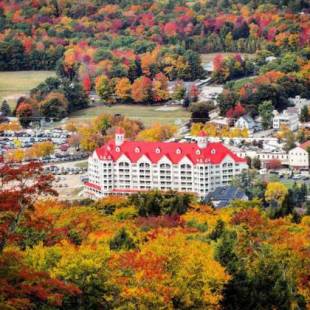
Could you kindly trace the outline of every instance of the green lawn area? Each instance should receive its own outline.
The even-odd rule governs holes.
[[[161,106],[151,106],[139,105],[135,104],[129,105],[123,104],[125,105],[112,105],[111,107],[105,106],[100,106],[92,107],[75,112],[70,115],[69,120],[73,120],[79,122],[81,122],[86,119],[91,119],[97,116],[102,113],[116,114],[120,114],[133,119],[137,119],[142,121],[146,126],[150,126],[154,123],[169,124],[175,124],[175,120],[180,120],[184,121],[188,120],[190,116],[190,112],[179,106],[172,108],[176,109],[167,111],[157,110],[164,108]]]
[[[88,161],[86,160],[82,162],[80,162],[75,164],[74,166],[78,168],[87,168],[88,166]]]
[[[14,109],[18,98],[25,95],[28,95],[30,90],[35,87],[40,83],[44,81],[47,77],[51,77],[55,76],[55,71],[15,71],[13,72],[0,72],[0,102],[6,99],[10,105],[12,109]]]

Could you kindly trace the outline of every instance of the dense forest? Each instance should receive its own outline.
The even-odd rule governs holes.
[[[255,74],[259,77],[241,85],[228,84],[225,90],[219,99],[221,114],[224,115],[239,102],[245,106],[246,112],[255,117],[258,113],[258,105],[265,101],[271,101],[275,109],[282,110],[288,105],[288,98],[297,95],[309,98],[310,21],[308,1],[232,1],[228,0],[216,1],[54,1],[1,1],[0,6],[0,70],[28,70],[48,69],[57,71],[57,80],[49,80],[31,92],[31,98],[20,100],[14,113],[29,122],[39,114],[50,118],[61,119],[73,111],[88,106],[88,92],[95,90],[104,103],[158,103],[173,99],[184,99],[185,91],[182,82],[205,78],[206,74],[202,67],[200,54],[214,52],[256,53],[254,60],[238,55],[226,58],[220,55],[214,59],[212,78],[214,82],[221,83]],[[169,81],[180,81],[176,84],[172,97],[167,90]],[[277,60],[266,61],[270,57]],[[24,104],[18,109],[20,103]]]
[[[190,194],[171,192],[161,193],[157,191],[134,194],[128,197],[108,197],[95,201],[88,199],[72,202],[59,202],[52,196],[58,194],[51,189],[52,176],[42,174],[42,167],[38,164],[31,163],[26,165],[13,168],[6,165],[0,168],[0,181],[5,187],[0,189],[0,308],[8,310],[41,309],[57,310],[66,309],[227,309],[235,310],[272,309],[284,310],[295,309],[305,310],[310,301],[309,275],[310,271],[309,241],[310,227],[310,207],[305,202],[308,188],[296,184],[290,189],[281,183],[259,181],[249,174],[243,175],[235,184],[245,190],[252,201],[234,201],[226,208],[216,210],[210,205],[200,203]],[[307,207],[307,213],[302,215],[297,212],[301,206]]]

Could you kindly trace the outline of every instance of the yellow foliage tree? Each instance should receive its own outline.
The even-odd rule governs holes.
[[[136,139],[138,140],[147,141],[164,141],[170,138],[175,134],[177,130],[176,126],[172,125],[164,125],[156,124],[151,127],[142,131],[138,134]]]
[[[130,99],[131,93],[131,84],[129,79],[125,77],[124,78],[120,78],[116,83],[115,88],[115,93],[118,99],[125,101],[129,99]]]
[[[276,201],[280,204],[282,204],[288,192],[288,190],[286,186],[282,183],[278,182],[271,182],[269,183],[268,184],[265,193],[265,197],[266,201],[270,202],[272,201]]]

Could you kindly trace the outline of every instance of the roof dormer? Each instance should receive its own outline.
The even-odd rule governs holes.
[[[207,135],[205,131],[203,130],[201,130],[198,136],[197,143],[198,147],[202,149],[207,147]]]
[[[124,141],[125,136],[125,132],[123,128],[118,127],[115,132],[115,145],[118,146],[122,145]]]

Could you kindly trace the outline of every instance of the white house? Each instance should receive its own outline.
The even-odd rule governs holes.
[[[153,189],[166,190],[171,190],[194,193],[203,198],[208,192],[212,191],[218,187],[228,185],[233,178],[247,168],[246,160],[239,157],[219,142],[209,142],[204,132],[200,133],[197,142],[180,143],[176,142],[148,142],[126,141],[123,130],[117,129],[115,138],[93,152],[88,161],[88,168],[89,182],[85,183],[84,193],[89,197],[101,197],[109,195],[126,194]]]
[[[291,168],[298,169],[309,169],[309,157],[308,148],[310,148],[310,140],[300,145],[289,151],[288,157],[289,159],[289,165]]]
[[[234,126],[237,128],[244,129],[248,129],[249,132],[252,133],[256,130],[255,129],[256,124],[252,117],[248,115],[246,115],[239,117],[239,119],[235,122]]]
[[[276,129],[280,129],[282,125],[283,126],[287,126],[290,130],[295,131],[298,129],[299,125],[299,118],[297,113],[292,111],[291,109],[287,109],[289,110],[285,110],[280,114],[276,113],[276,114],[273,119],[273,128]]]

